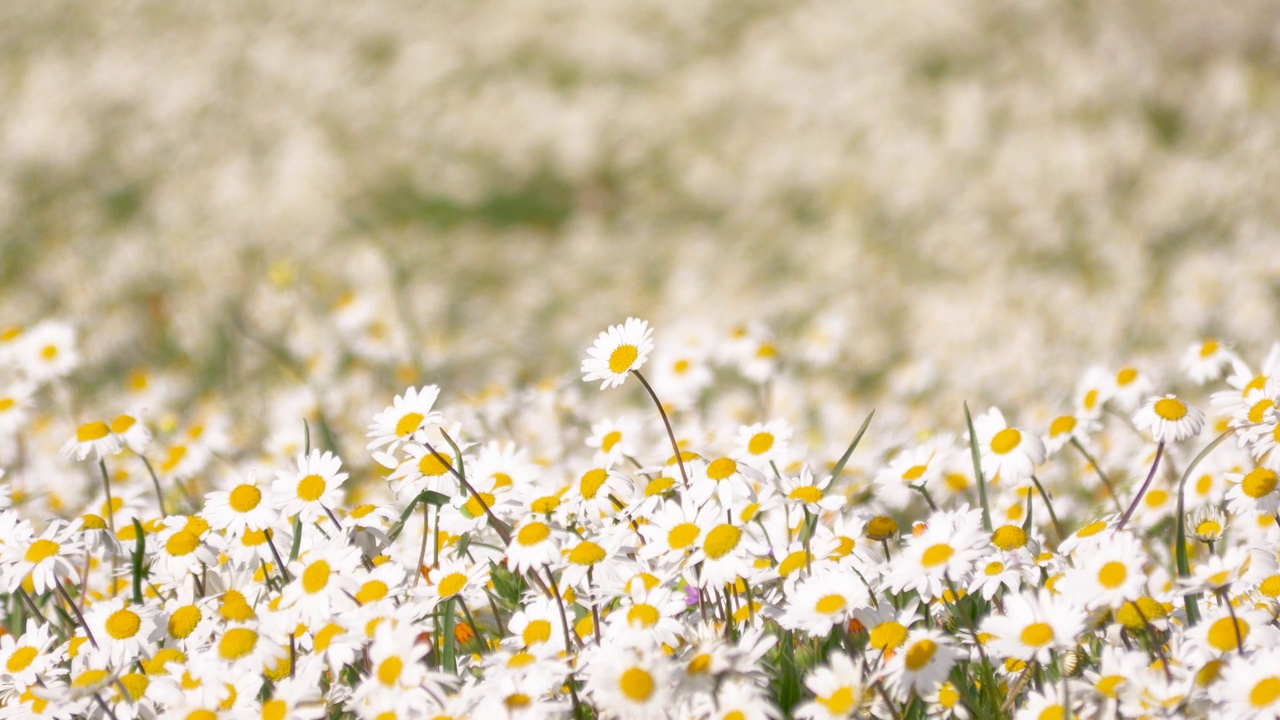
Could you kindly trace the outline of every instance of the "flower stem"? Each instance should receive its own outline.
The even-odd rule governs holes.
[[[1135,510],[1150,484],[1159,465],[1165,445],[1163,441],[1158,444],[1154,461],[1146,479],[1132,502],[1121,518],[1114,531],[1120,531]]]
[[[1078,440],[1073,436],[1070,441],[1073,446],[1080,452],[1104,484],[1108,491],[1117,511],[1123,510],[1117,493],[1113,484],[1107,475],[1103,471],[1099,463]]]
[[[674,452],[684,484],[685,488],[689,488],[690,482],[672,426],[664,408],[650,384],[638,370],[634,369],[629,371],[636,376],[645,388],[658,409],[664,424]]]

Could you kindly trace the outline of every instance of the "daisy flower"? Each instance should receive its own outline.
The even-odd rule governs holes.
[[[205,503],[201,513],[212,529],[225,531],[229,536],[237,537],[247,530],[264,530],[271,527],[278,515],[270,503],[265,501],[264,495],[256,480],[256,474],[250,471],[244,479],[233,484],[230,490],[209,492],[205,496]]]
[[[374,452],[375,458],[391,458],[399,446],[410,439],[419,429],[429,425],[443,423],[444,415],[432,409],[439,394],[439,386],[430,385],[419,389],[410,386],[402,395],[395,396],[392,405],[375,415],[366,435],[369,439],[367,449]],[[395,466],[394,458],[389,464],[379,459],[379,463],[391,468]]]
[[[1170,394],[1161,397],[1151,397],[1134,416],[1133,421],[1138,430],[1148,430],[1157,443],[1176,442],[1198,435],[1204,426],[1204,413]]]
[[[834,477],[829,475],[816,480],[808,463],[802,466],[798,476],[783,475],[781,482],[781,489],[786,498],[788,505],[805,509],[818,515],[824,511],[832,512],[838,510],[846,505],[846,498],[842,495],[835,493],[828,494]]]
[[[652,330],[645,321],[629,317],[624,324],[611,326],[607,331],[601,333],[588,351],[588,358],[583,360],[581,367],[585,382],[602,380],[601,389],[618,386],[625,382],[628,372],[642,368],[654,345],[652,338]]]
[[[924,694],[932,693],[946,679],[959,654],[952,637],[941,630],[920,628],[911,633],[904,644],[901,652],[896,653],[886,665],[884,670],[886,684],[897,691],[899,697],[909,697],[911,693]]]
[[[79,364],[79,355],[75,346],[75,332],[69,324],[55,321],[44,321],[28,329],[18,337],[14,355],[26,378],[38,384],[66,376]]]
[[[1046,450],[1046,456],[1053,456],[1073,440],[1081,442],[1101,429],[1101,424],[1095,419],[1083,414],[1068,413],[1055,417],[1050,423],[1048,431],[1043,440]]]
[[[1038,437],[1024,433],[1019,429],[1009,426],[1000,410],[992,407],[988,412],[974,419],[974,430],[981,453],[981,468],[987,478],[995,479],[998,475],[1000,481],[1010,484],[1016,484],[1032,476],[1035,466],[1045,461],[1046,456],[1044,444]]]
[[[802,631],[816,637],[826,637],[835,626],[845,623],[855,610],[861,609],[869,604],[870,596],[862,580],[853,571],[833,571],[816,573],[798,582],[794,592],[788,598],[785,611],[779,622],[784,628]]]
[[[786,421],[779,419],[764,423],[758,423],[738,428],[734,451],[731,455],[738,461],[747,463],[762,470],[767,470],[770,462],[782,462],[787,456],[793,431]]]
[[[1267,647],[1248,659],[1235,659],[1227,666],[1224,679],[1214,685],[1211,690],[1212,697],[1221,704],[1220,709],[1224,716],[1253,718],[1257,720],[1280,720],[1280,649]]]
[[[1154,386],[1150,378],[1133,366],[1125,366],[1115,373],[1111,381],[1111,397],[1122,410],[1132,411],[1139,403],[1141,398],[1150,394]]]
[[[1225,480],[1230,484],[1225,497],[1229,512],[1236,517],[1256,513],[1276,513],[1280,508],[1280,495],[1277,491],[1278,479],[1277,472],[1267,467],[1256,467],[1246,473],[1235,472],[1225,474]]]
[[[360,589],[353,576],[360,563],[361,554],[358,548],[348,543],[340,534],[335,538],[313,546],[288,567],[294,580],[286,585],[281,592],[280,608],[290,610],[303,624],[314,625],[355,606],[354,594]]]
[[[860,667],[847,655],[841,652],[832,652],[827,665],[815,667],[804,680],[805,687],[814,694],[814,699],[800,704],[795,710],[795,718],[802,720],[841,720],[852,717],[870,702],[872,690]]]
[[[506,562],[508,569],[517,574],[522,574],[531,570],[538,570],[559,560],[561,553],[559,536],[553,530],[551,525],[536,517],[532,517],[527,519],[513,530],[506,552]]]
[[[60,520],[54,520],[39,537],[31,537],[29,530],[6,540],[0,547],[0,555],[5,565],[5,580],[10,592],[15,591],[29,575],[35,592],[41,593],[54,589],[57,579],[78,573],[76,562],[83,551],[82,541],[76,538],[79,534],[79,523],[70,524]]]
[[[918,494],[913,488],[931,488],[940,479],[949,459],[949,453],[944,449],[950,442],[943,443],[929,442],[912,449],[899,452],[888,465],[876,475],[874,482],[877,492],[877,499],[894,509],[904,509]]]
[[[1146,575],[1143,568],[1148,557],[1140,542],[1130,532],[1112,532],[1110,537],[1092,547],[1089,553],[1076,553],[1077,565],[1068,571],[1055,588],[1076,605],[1090,609],[1116,607],[1143,594],[1146,583]]]
[[[24,381],[17,381],[0,388],[0,437],[14,433],[25,425],[33,405],[32,396],[35,391],[35,387],[32,383]]]
[[[296,459],[297,470],[279,472],[271,486],[274,507],[285,517],[298,515],[304,523],[314,522],[326,516],[326,509],[337,506],[342,500],[342,485],[348,477],[347,473],[341,471],[342,464],[340,459],[330,452],[314,449],[307,455],[299,454]]]
[[[627,645],[613,644],[601,647],[591,658],[591,663],[582,665],[591,672],[586,681],[586,688],[595,705],[610,715],[625,719],[634,718],[641,720],[663,716],[673,702],[670,662],[660,653]]]
[[[130,664],[142,654],[150,655],[152,646],[165,636],[165,628],[160,622],[158,606],[151,604],[136,605],[128,603],[123,597],[97,602],[85,611],[84,617],[86,625],[90,628],[104,657],[108,658],[114,667],[124,667]]]
[[[618,461],[624,456],[634,456],[636,451],[634,444],[639,433],[639,424],[630,417],[599,421],[592,424],[590,434],[584,444],[596,453],[597,461],[603,464],[611,464]]]
[[[17,637],[7,633],[0,637],[0,689],[16,686],[29,686],[42,678],[65,672],[58,667],[65,654],[59,650],[54,650],[58,640],[50,632],[51,627],[29,620],[25,632]]]
[[[975,528],[967,524],[952,526],[947,523],[932,524],[920,535],[911,539],[903,549],[900,555],[885,563],[883,582],[885,587],[896,593],[915,589],[924,600],[940,597],[948,581],[960,586],[967,584],[974,562],[982,556],[981,548],[987,544],[987,538],[980,527]]]
[[[100,421],[93,421],[82,424],[77,428],[75,436],[67,441],[61,449],[61,454],[66,457],[81,461],[89,457],[94,460],[103,459],[115,453],[121,446],[121,441],[111,430],[110,426],[106,422]]]
[[[1077,637],[1085,627],[1085,614],[1062,599],[1054,597],[1042,589],[1037,595],[1023,594],[1006,594],[1003,614],[992,614],[983,622],[981,632],[992,636],[983,642],[996,657],[1017,659],[1029,662],[1034,659],[1043,664],[1049,663],[1052,651],[1070,648],[1078,642]]]

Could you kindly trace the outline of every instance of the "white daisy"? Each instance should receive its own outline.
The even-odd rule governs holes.
[[[628,372],[641,368],[653,347],[652,330],[645,321],[629,317],[623,325],[615,325],[599,335],[592,348],[588,349],[588,358],[583,360],[581,367],[585,382],[602,380],[601,389],[618,386],[625,382]]]

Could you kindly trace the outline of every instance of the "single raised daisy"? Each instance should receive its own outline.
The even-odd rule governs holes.
[[[374,452],[375,459],[387,467],[395,467],[394,454],[401,444],[411,439],[418,430],[429,425],[443,423],[444,418],[441,413],[432,409],[439,394],[439,386],[430,385],[422,388],[408,387],[403,395],[394,396],[393,404],[375,415],[368,427],[368,449]],[[391,458],[390,464],[382,460],[386,458]]]
[[[82,462],[87,457],[93,460],[104,459],[119,450],[122,444],[120,438],[113,433],[108,423],[97,420],[84,423],[77,428],[75,435],[64,444],[61,450],[62,455]]]
[[[583,360],[581,367],[585,382],[602,380],[601,389],[618,386],[625,382],[628,373],[643,366],[653,346],[652,331],[647,322],[636,318],[628,318],[624,324],[611,326],[599,335],[592,347],[587,350],[588,357]]]
[[[1175,395],[1167,394],[1162,397],[1151,397],[1132,418],[1137,429],[1149,431],[1155,441],[1160,443],[1177,442],[1198,435],[1204,426],[1204,416],[1203,412],[1179,399]]]
[[[229,536],[237,537],[246,530],[264,530],[271,527],[277,517],[277,512],[267,500],[257,482],[255,473],[251,470],[245,478],[232,481],[230,490],[209,492],[205,496],[205,503],[201,513],[214,530],[224,530]]]

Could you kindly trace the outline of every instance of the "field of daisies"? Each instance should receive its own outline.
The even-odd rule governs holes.
[[[404,388],[366,418],[337,418],[297,401],[269,407],[276,435],[239,447],[231,420],[208,405],[185,415],[165,405],[163,383],[138,373],[115,395],[111,411],[84,412],[71,393],[80,362],[77,333],[59,320],[5,328],[0,337],[0,438],[5,467],[0,555],[4,608],[0,653],[0,717],[183,718],[844,718],[1280,717],[1280,531],[1278,524],[1280,344],[1259,358],[1207,339],[1153,366],[1089,367],[1052,413],[1030,418],[1010,407],[941,407],[932,428],[897,407],[869,408],[818,423],[781,418],[790,381],[832,371],[819,354],[778,345],[763,327],[731,328],[699,345],[632,317],[601,332],[559,382],[469,397],[424,381]],[[358,452],[339,452],[338,427],[365,429]]]
[[[521,718],[720,720],[1034,720],[1280,717],[1280,151],[1280,18],[1275,0],[1206,3],[1092,0],[462,0],[317,3],[0,2],[0,719],[502,720]]]

